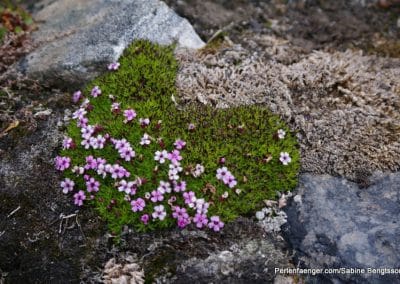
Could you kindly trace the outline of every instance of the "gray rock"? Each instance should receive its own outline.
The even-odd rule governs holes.
[[[189,22],[175,14],[166,4],[158,0],[124,0],[120,1],[110,0],[56,0],[49,3],[41,10],[34,15],[35,20],[39,23],[39,30],[33,33],[34,44],[38,46],[34,51],[19,62],[16,69],[31,78],[40,80],[54,86],[71,88],[81,85],[90,80],[106,69],[108,63],[115,61],[119,58],[126,47],[136,39],[145,39],[165,45],[175,43],[180,47],[193,48],[201,48],[204,44],[195,32]]]
[[[361,188],[356,184],[345,179],[322,175],[305,174],[301,176],[298,193],[301,197],[302,202],[292,202],[286,209],[288,216],[288,227],[284,230],[286,238],[292,245],[300,262],[306,267],[313,268],[400,268],[400,228],[398,219],[400,211],[400,172],[390,174],[375,174],[370,180],[370,186],[366,188]],[[399,274],[388,274],[384,275],[374,274],[337,274],[335,275],[324,275],[332,281],[359,283],[400,283]]]

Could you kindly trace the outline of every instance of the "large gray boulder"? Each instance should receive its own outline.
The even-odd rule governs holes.
[[[382,268],[395,268],[399,270],[400,266],[400,173],[377,174],[369,180],[369,187],[364,187],[342,178],[338,178],[326,175],[319,175],[305,174],[301,176],[297,196],[287,209],[288,219],[288,226],[285,231],[286,237],[292,245],[300,262],[306,267],[313,268]],[[400,274],[346,274],[324,275],[335,283],[349,282],[354,283],[400,283]],[[316,282],[322,281],[321,276]]]
[[[124,49],[136,39],[147,39],[154,42],[166,45],[176,43],[178,47],[201,48],[204,44],[187,20],[180,17],[164,3],[158,0],[58,0],[42,2],[43,8],[34,15],[35,22],[39,23],[38,30],[33,33],[34,44],[39,46],[16,65],[16,69],[30,78],[37,79],[50,85],[73,88],[82,84],[93,78],[106,69],[108,63],[115,61],[120,57]]]

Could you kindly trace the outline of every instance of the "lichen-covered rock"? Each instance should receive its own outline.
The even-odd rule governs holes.
[[[33,16],[39,24],[38,30],[32,36],[37,49],[23,59],[17,66],[17,70],[34,79],[38,79],[48,84],[69,88],[84,83],[98,75],[102,70],[106,70],[107,64],[117,60],[125,48],[136,39],[145,39],[162,44],[168,44],[177,43],[179,47],[198,48],[204,45],[187,20],[178,16],[162,2],[157,0],[131,0],[117,1],[95,0],[86,1],[78,0],[58,0],[46,5]]]
[[[332,177],[327,175],[317,175],[305,174],[301,176],[298,191],[298,197],[286,209],[288,216],[288,227],[284,230],[286,237],[297,252],[298,259],[305,267],[316,268],[399,268],[400,264],[400,227],[398,223],[398,218],[400,210],[400,172],[390,174],[375,174],[371,180],[369,188],[361,188],[356,184],[341,178]],[[336,284],[338,280],[354,283],[398,283],[398,275],[394,274],[336,274],[326,275]]]

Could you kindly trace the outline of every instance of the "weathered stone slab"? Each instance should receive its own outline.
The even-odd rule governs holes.
[[[400,268],[400,226],[399,222],[400,206],[400,173],[392,173],[390,174],[377,174],[371,178],[369,187],[361,188],[356,184],[342,178],[338,178],[327,175],[317,175],[305,174],[301,176],[297,194],[293,201],[286,210],[288,215],[288,227],[285,232],[287,238],[297,252],[298,259],[307,267],[316,268]],[[334,280],[356,283],[399,283],[399,274],[392,274],[386,273],[385,275],[377,274],[346,274],[326,275],[330,280]]]
[[[187,20],[180,17],[164,3],[158,0],[124,0],[120,1],[110,0],[58,0],[45,4],[43,9],[37,12],[34,17],[39,24],[39,29],[33,33],[34,43],[39,46],[18,64],[16,69],[31,78],[44,81],[51,85],[67,87],[71,88],[84,83],[93,78],[106,68],[107,64],[117,60],[127,46],[135,39],[145,39],[162,44],[169,44],[176,43],[178,47],[201,48],[204,44]]]

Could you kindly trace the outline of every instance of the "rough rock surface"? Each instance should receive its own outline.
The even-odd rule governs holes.
[[[35,51],[26,56],[17,66],[17,70],[25,74],[32,79],[37,79],[50,85],[71,88],[84,83],[93,78],[106,68],[107,64],[117,60],[127,46],[135,39],[142,38],[163,44],[171,44],[176,42],[179,47],[198,48],[204,45],[187,20],[180,17],[163,2],[156,0],[125,0],[121,1],[91,0],[87,1],[77,0],[57,0],[47,5],[33,16],[39,24],[39,29],[33,34],[34,44],[38,46]]]
[[[392,173],[390,174],[376,174],[370,179],[368,188],[361,188],[356,184],[341,178],[332,177],[327,175],[317,175],[305,174],[301,176],[297,194],[301,197],[292,202],[286,209],[288,216],[288,226],[285,230],[286,237],[297,252],[297,258],[302,265],[313,268],[339,268],[343,267],[358,268],[400,268],[400,229],[398,217],[400,212],[400,173]],[[339,280],[354,283],[399,283],[399,275],[393,274],[381,275],[377,274],[371,275],[363,274],[359,275],[343,274],[326,276],[332,281]]]

